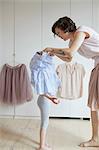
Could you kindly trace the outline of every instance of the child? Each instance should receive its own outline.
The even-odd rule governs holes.
[[[31,60],[30,64],[31,76],[31,81],[37,94],[39,94],[37,102],[40,109],[41,115],[41,119],[40,136],[40,148],[39,146],[38,150],[51,150],[51,149],[46,143],[46,132],[49,122],[49,115],[51,103],[51,101],[56,104],[60,103],[59,102],[59,100],[55,97],[57,91],[60,86],[60,82],[56,73],[53,62],[53,56],[50,56],[52,55],[45,52],[40,51],[35,54]]]

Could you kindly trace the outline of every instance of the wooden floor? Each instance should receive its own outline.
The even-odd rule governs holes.
[[[48,129],[47,140],[48,142],[51,146],[53,150],[99,150],[99,148],[81,148],[78,146],[79,144],[80,143],[87,140],[91,137],[91,125],[89,120],[71,119],[50,119],[49,127]],[[39,145],[39,134],[40,120],[38,119],[0,119],[0,150],[35,150]]]

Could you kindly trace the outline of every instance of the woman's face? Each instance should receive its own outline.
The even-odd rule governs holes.
[[[56,27],[55,30],[56,35],[65,41],[69,39],[70,39],[70,33],[66,32],[66,33],[62,30],[61,29]]]

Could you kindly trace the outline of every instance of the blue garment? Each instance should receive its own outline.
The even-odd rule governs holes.
[[[44,51],[42,55],[40,55],[37,53],[33,56],[30,62],[31,78],[31,82],[34,87],[35,90],[37,94],[45,94],[56,95],[56,93],[60,85],[60,81],[56,73],[53,62],[53,56],[47,55],[49,54],[45,52]]]

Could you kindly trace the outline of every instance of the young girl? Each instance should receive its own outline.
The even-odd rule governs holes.
[[[51,103],[51,101],[56,104],[60,103],[59,102],[59,100],[55,97],[57,91],[60,86],[60,82],[56,73],[53,62],[53,56],[50,54],[41,51],[36,53],[31,60],[30,64],[31,74],[31,80],[32,84],[34,87],[34,89],[39,96],[37,102],[40,109],[41,115],[41,119],[40,136],[40,148],[39,146],[38,150],[51,150],[51,149],[46,143],[46,132],[49,122],[49,115]]]
[[[91,28],[86,26],[81,26],[77,28],[75,24],[69,17],[65,16],[65,17],[60,18],[54,23],[52,27],[52,32],[54,33],[54,37],[55,35],[59,37],[65,41],[69,39],[70,40],[69,47],[67,48],[47,48],[43,50],[45,51],[55,55],[61,59],[65,61],[71,61],[72,56],[73,58],[73,53],[76,51],[83,56],[87,58],[92,58],[94,61],[94,69],[92,70],[90,79],[89,88],[88,106],[90,107],[91,116],[92,128],[92,136],[91,140],[88,141],[80,144],[80,146],[85,147],[90,147],[99,146],[99,34]],[[58,53],[64,53],[63,57],[61,54],[60,54]]]

